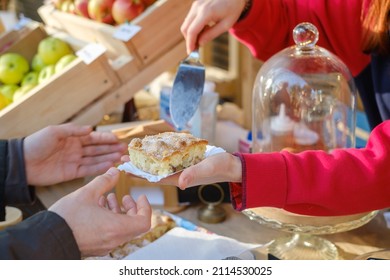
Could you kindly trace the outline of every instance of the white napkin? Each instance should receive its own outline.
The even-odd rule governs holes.
[[[245,251],[260,246],[257,244],[243,243],[233,239],[210,233],[188,230],[181,227],[175,227],[159,238],[155,241],[140,249],[130,254],[123,259],[132,260],[212,260],[210,259],[220,260],[232,256],[237,256]]]
[[[174,173],[166,175],[161,175],[159,176],[144,172],[136,167],[130,162],[126,162],[118,166],[118,169],[146,179],[150,182],[157,182],[166,177],[173,175]],[[207,145],[206,151],[205,153],[205,157],[210,157],[208,156],[214,155],[218,153],[225,152],[225,150],[221,148],[213,146]]]

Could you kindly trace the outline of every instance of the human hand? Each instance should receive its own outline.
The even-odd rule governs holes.
[[[94,132],[90,126],[81,126],[69,123],[68,124],[49,126],[25,138],[24,143],[24,156],[26,167],[27,182],[31,185],[37,186],[48,185],[70,180],[77,178],[99,174],[107,170],[120,160],[121,155],[128,149],[125,143],[120,143],[114,134],[107,132]]]
[[[202,46],[228,30],[236,23],[242,12],[245,6],[245,0],[198,0],[193,2],[191,8],[184,21],[181,27],[181,31],[186,41],[186,49],[188,54],[199,46]]]
[[[72,193],[64,197],[51,206],[48,210],[58,214],[64,219],[72,230],[82,256],[100,256],[105,255],[114,248],[149,230],[151,225],[152,208],[145,196],[141,196],[136,202],[128,195],[124,196],[122,200],[123,210],[119,205],[114,194],[109,194],[105,199],[104,194],[112,189],[118,181],[119,177],[119,170],[115,168],[110,168],[105,174],[98,176],[88,184]]]
[[[160,184],[167,185],[174,185],[183,190],[189,187],[220,182],[242,182],[242,166],[241,161],[238,157],[226,152],[222,152],[206,158],[197,164],[184,169],[183,171],[167,177],[159,181]],[[121,161],[126,162],[130,160],[129,156],[122,156]]]

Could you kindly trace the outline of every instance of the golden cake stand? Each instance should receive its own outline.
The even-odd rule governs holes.
[[[259,223],[275,229],[291,233],[291,236],[277,238],[268,246],[268,253],[278,258],[287,260],[291,259],[298,260],[331,260],[338,259],[338,251],[336,246],[331,242],[323,238],[315,235],[332,234],[351,230],[359,227],[367,223],[375,217],[378,211],[374,211],[366,213],[344,216],[331,216],[333,217],[299,215],[280,209],[269,207],[261,207],[257,208],[247,209],[242,212],[250,218],[250,219]]]

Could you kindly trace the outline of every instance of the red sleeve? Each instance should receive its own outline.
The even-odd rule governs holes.
[[[375,128],[371,134],[366,147],[362,149],[337,149],[330,153],[322,151],[308,151],[296,154],[286,152],[262,154],[240,154],[243,164],[243,185],[231,184],[232,200],[237,210],[248,208],[266,206],[283,208],[291,212],[310,215],[346,215],[360,213],[390,207],[390,120],[384,122]]]
[[[349,68],[354,76],[360,73],[368,64],[370,59],[368,55],[363,54],[360,47],[362,30],[361,25],[361,18],[362,4],[364,0],[302,0],[253,0],[253,4],[251,9],[246,18],[236,24],[230,31],[237,39],[249,48],[253,56],[261,60],[265,61],[277,52],[285,48],[294,44],[292,36],[292,32],[295,26],[302,22],[310,22],[318,28],[319,32],[319,40],[318,45],[327,49],[340,57]]]

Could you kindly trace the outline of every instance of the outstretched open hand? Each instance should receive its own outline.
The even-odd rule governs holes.
[[[126,144],[119,142],[117,138],[113,133],[105,132],[94,132],[90,126],[81,126],[70,123],[60,125],[49,126],[25,138],[24,143],[24,155],[26,167],[27,181],[30,185],[39,186],[49,185],[82,177],[94,175],[104,172],[118,162],[127,149]]]

